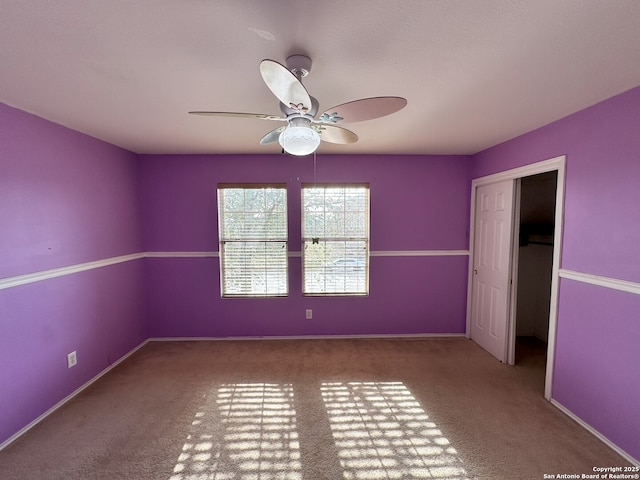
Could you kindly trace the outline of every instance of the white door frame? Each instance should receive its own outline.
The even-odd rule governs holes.
[[[511,180],[515,181],[520,178],[552,171],[557,171],[554,242],[549,320],[549,329],[544,396],[547,400],[551,400],[553,377],[556,339],[560,265],[564,207],[565,173],[566,156],[562,155],[557,157],[472,180],[471,189],[470,230],[469,248],[470,252],[468,277],[466,337],[470,338],[471,329],[473,268],[475,264],[474,255],[474,238],[476,191],[478,186],[506,180]],[[515,309],[510,308],[509,313],[507,337],[511,338],[515,330]],[[512,282],[510,298],[514,298],[516,282]],[[516,256],[518,252],[514,251],[511,256]],[[515,225],[519,222],[514,222],[514,229]]]
[[[507,363],[510,365],[515,365],[515,355],[516,333],[517,327],[516,323],[518,280],[519,256],[520,220],[521,208],[521,178],[516,178],[514,186],[513,218],[512,239],[511,274],[511,283],[509,307],[509,315],[507,323],[509,327],[507,334]]]

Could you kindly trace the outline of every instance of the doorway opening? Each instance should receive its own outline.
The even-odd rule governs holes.
[[[516,222],[517,240],[514,244],[514,280],[515,308],[514,315],[515,343],[509,363],[526,368],[543,384],[547,358],[553,272],[554,242],[557,184],[558,172],[554,170],[517,179],[516,212]]]
[[[536,349],[543,352],[546,339],[546,355],[539,356],[544,374],[544,397],[550,401],[552,394],[558,302],[560,259],[564,205],[564,184],[566,156],[557,157],[472,180],[470,231],[470,253],[467,304],[467,336],[502,362],[515,365],[517,349],[521,365],[527,348],[526,341],[515,347],[518,327],[523,338],[540,340]],[[522,313],[530,303],[528,313],[546,311],[546,322],[528,324]],[[537,254],[545,258],[544,281],[525,265],[532,260],[535,268],[542,267],[544,263],[535,261]],[[529,249],[523,256],[523,278],[519,279],[520,242]],[[521,310],[521,324],[516,322],[519,301]],[[520,288],[522,295],[518,300],[518,280],[525,284]],[[543,297],[534,293],[542,290],[550,292]],[[548,265],[550,253],[551,259],[550,275]],[[524,201],[522,198],[524,182]]]

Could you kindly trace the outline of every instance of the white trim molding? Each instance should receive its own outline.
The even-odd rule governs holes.
[[[478,178],[472,179],[472,188],[475,188],[476,186],[489,184],[505,180],[510,180],[561,169],[564,169],[566,156],[562,155],[553,158],[515,168]]]
[[[242,336],[220,337],[152,337],[147,340],[150,342],[163,342],[200,341],[211,341],[215,342],[234,341],[258,341],[301,340],[339,340],[343,339],[362,340],[372,339],[405,340],[435,338],[457,338],[466,339],[465,333],[411,333],[409,334],[373,334],[351,335],[315,335],[281,336]]]
[[[400,250],[398,251],[369,251],[369,257],[410,257],[433,256],[469,256],[469,250]],[[298,251],[290,251],[288,254],[289,258],[302,257],[302,252]]]
[[[556,400],[551,398],[550,403],[553,405],[570,418],[584,428],[617,453],[635,466],[640,466],[640,461],[634,458],[629,454],[623,450],[594,428],[588,424]]]
[[[219,252],[215,251],[186,252],[180,252],[165,251],[161,252],[146,252],[142,254],[146,258],[215,258],[219,257]]]
[[[400,250],[396,251],[370,251],[370,256],[375,257],[398,257],[405,256],[409,257],[424,256],[469,256],[469,250]],[[199,252],[193,252],[165,251],[163,252],[146,252],[142,255],[147,258],[188,258],[219,257],[219,251]],[[287,256],[290,258],[302,258],[302,251],[289,251]]]
[[[634,294],[640,295],[640,283],[585,273],[564,269],[559,269],[559,276],[563,278],[616,290]]]
[[[109,372],[147,344],[151,340],[147,339],[100,372],[84,384],[43,413],[17,432],[0,444],[0,451],[16,440],[32,428],[38,424],[68,402]]]
[[[219,251],[150,251],[108,258],[100,260],[62,267],[4,278],[0,278],[0,290],[37,282],[54,278],[121,263],[144,258],[219,258]],[[382,257],[394,257],[405,256],[409,257],[424,256],[469,256],[469,250],[426,250],[422,251],[371,251],[369,256]],[[288,258],[300,258],[302,255],[300,251],[289,251]]]
[[[469,250],[420,250],[418,251],[371,251],[369,256],[376,257],[394,257],[405,256],[409,257],[424,256],[469,256]]]
[[[49,279],[81,272],[143,258],[146,255],[143,253],[136,253],[89,262],[62,267],[21,275],[4,278],[0,278],[0,290],[37,282]]]

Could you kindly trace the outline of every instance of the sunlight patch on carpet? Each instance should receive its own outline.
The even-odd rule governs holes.
[[[337,448],[344,479],[349,480],[416,479],[467,480],[467,473],[455,449],[441,432],[409,390],[402,382],[338,382],[322,384],[321,391],[330,422],[333,438]]]
[[[189,434],[169,480],[222,480],[233,479],[240,480],[269,479],[302,480],[299,444],[293,401],[293,387],[289,384],[239,383],[219,385],[214,395],[208,397],[201,410],[195,414]]]

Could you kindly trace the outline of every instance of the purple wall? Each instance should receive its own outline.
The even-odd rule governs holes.
[[[0,104],[0,279],[80,263],[140,252],[137,209],[136,155],[7,106]],[[0,444],[147,338],[143,320],[142,270],[144,261],[139,260],[0,290]],[[66,354],[77,350],[78,366],[67,369]]]
[[[475,155],[473,177],[474,178],[563,155],[567,156],[562,268],[636,282],[640,281],[640,86],[622,94],[539,129]]]
[[[4,105],[0,104],[0,182],[2,197],[0,204],[0,224],[2,228],[0,239],[0,278],[106,258],[140,251],[135,175],[135,155],[103,142]]]
[[[561,297],[559,316],[556,361],[553,390],[555,400],[570,408],[574,414],[584,419],[597,430],[623,448],[636,458],[640,458],[640,416],[637,409],[640,401],[640,295],[595,286],[562,278],[560,287]]]
[[[301,292],[300,257],[290,257],[290,292],[287,298],[261,299],[220,299],[218,258],[149,258],[145,259],[148,325],[151,337],[174,336],[265,336],[463,333],[465,328],[467,256],[427,257],[371,257],[370,294],[367,298],[303,298]],[[371,251],[468,250],[469,157],[435,156],[319,156],[315,168],[317,182],[369,182],[371,191]],[[300,252],[300,184],[314,181],[314,159],[275,155],[245,156],[204,156],[143,156],[140,161],[141,203],[141,222],[145,251],[193,252],[218,250],[216,188],[218,182],[288,182],[289,252]],[[305,320],[304,312],[308,308],[314,309],[314,320]]]
[[[629,91],[474,156],[474,178],[563,155],[567,155],[564,224],[560,268],[635,282],[640,280],[640,86]],[[563,279],[560,288],[554,380],[552,397],[635,458],[640,458],[640,426],[637,407],[640,403],[640,301],[639,296],[590,285],[578,284],[573,280]]]

